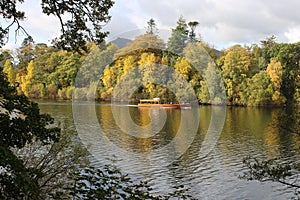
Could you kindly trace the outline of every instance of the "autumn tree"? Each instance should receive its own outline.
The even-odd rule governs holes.
[[[251,69],[252,65],[252,60],[251,53],[246,49],[238,45],[236,45],[227,50],[224,55],[220,58],[219,63],[221,62],[222,73],[224,80],[227,92],[227,95],[228,103],[233,104],[239,104],[240,99],[241,85],[246,78],[250,76]]]
[[[282,77],[283,69],[281,63],[277,61],[277,63],[275,60],[271,60],[271,61],[268,66],[266,71],[270,77],[271,81],[273,84],[274,94],[273,92],[272,99],[274,104],[283,104],[285,101],[284,97],[281,94]]]
[[[187,81],[190,81],[194,71],[192,68],[192,67],[188,61],[182,57],[179,57],[177,60],[177,61],[174,67],[176,71],[177,70]]]
[[[124,65],[123,70],[125,75],[127,72],[135,67],[136,67],[137,62],[136,64],[135,60],[133,56],[129,56],[125,58],[124,61]]]
[[[34,63],[31,61],[28,65],[27,69],[27,73],[25,77],[23,77],[21,85],[20,85],[23,92],[26,96],[29,96],[30,88],[29,88],[32,83],[31,81],[32,81],[35,71]]]
[[[12,65],[11,61],[9,59],[7,60],[6,61],[3,68],[3,72],[6,74],[7,78],[7,79],[11,85],[14,85],[16,77],[15,70]]]

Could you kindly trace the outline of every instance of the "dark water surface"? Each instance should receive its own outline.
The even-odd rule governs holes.
[[[203,106],[186,110],[139,109],[133,106],[121,105],[79,103],[72,106],[72,102],[39,101],[41,111],[51,114],[57,120],[64,124],[66,128],[77,130],[82,141],[90,150],[93,156],[93,162],[97,165],[112,163],[116,165],[124,172],[129,174],[133,179],[148,180],[156,194],[165,194],[183,185],[189,189],[189,194],[200,199],[287,199],[292,197],[294,190],[280,184],[269,182],[261,183],[257,181],[248,181],[238,178],[246,169],[242,162],[244,157],[249,156],[266,159],[279,158],[284,162],[298,162],[300,158],[300,136],[284,129],[294,125],[286,122],[283,108],[263,108],[219,107]],[[219,135],[218,129],[222,130]]]

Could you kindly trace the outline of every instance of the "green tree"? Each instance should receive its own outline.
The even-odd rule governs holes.
[[[112,63],[113,61],[113,57],[116,52],[119,48],[114,44],[110,43],[106,45],[102,49],[98,48],[95,44],[91,44],[90,51],[90,52],[84,59],[81,64],[80,69],[80,73],[77,74],[77,78],[76,87],[88,87],[90,83],[99,81],[104,70],[106,66]]]
[[[57,81],[56,83],[57,88],[61,89],[62,88],[66,88],[70,86],[74,86],[75,77],[80,66],[81,65],[80,56],[78,53],[74,52],[66,52],[61,55],[60,55],[62,59],[60,63],[56,66],[56,70],[51,73],[51,76]],[[45,80],[48,78],[44,77],[44,81]]]
[[[93,41],[97,44],[101,44],[109,32],[101,32],[103,22],[107,22],[111,19],[108,13],[114,2],[110,0],[80,0],[64,1],[60,2],[55,0],[43,0],[41,3],[42,13],[48,15],[53,15],[59,19],[62,34],[52,42],[57,46],[61,48],[78,50],[83,48],[87,40]],[[25,13],[22,11],[18,10],[18,3],[23,3],[23,0],[9,1],[11,0],[5,0],[0,2],[1,12],[1,16],[6,20],[8,20],[8,25],[0,25],[0,46],[3,46],[8,38],[9,31],[13,28],[16,23],[16,32],[21,31],[29,36],[22,24],[21,21],[26,18]]]
[[[277,59],[281,62],[283,70],[282,77],[281,92],[285,97],[287,100],[287,104],[293,104],[294,102],[294,97],[296,92],[296,88],[300,86],[298,85],[297,87],[297,80],[299,79],[300,69],[299,71],[300,63],[300,43],[296,43],[294,44],[286,44],[282,45],[279,52],[277,56]]]
[[[196,28],[199,24],[200,23],[196,21],[192,21],[188,23],[188,27],[189,26],[191,30],[189,34],[190,43],[191,42],[195,42],[197,41],[196,36],[195,30]]]
[[[271,37],[266,38],[266,40],[263,40],[259,43],[261,43],[262,48],[269,48],[275,45],[276,43],[276,38],[273,34]]]
[[[147,23],[148,27],[147,25],[147,29],[146,33],[149,34],[153,34],[157,33],[157,30],[155,21],[152,17]]]
[[[240,104],[245,105],[268,105],[273,104],[272,97],[274,93],[273,85],[270,78],[267,73],[266,71],[260,71],[260,72],[256,74],[251,78],[247,78],[240,86],[241,89],[240,94]]]
[[[294,97],[295,101],[296,104],[299,105],[300,105],[300,73],[296,78],[295,83],[296,81],[296,89]]]
[[[299,174],[300,168],[299,164],[293,163],[289,163],[283,164],[278,162],[279,159],[260,160],[256,158],[246,157],[248,158],[244,158],[243,162],[249,170],[243,173],[245,174],[239,177],[249,180],[257,180],[263,182],[269,181],[281,183],[282,184],[292,188],[295,188],[295,193],[299,198],[300,193],[299,188],[300,190],[300,184],[297,178],[290,180],[286,180],[289,178],[294,176],[295,178]]]
[[[250,46],[252,52],[253,58],[254,56],[253,65],[257,67],[256,71],[258,72],[260,70],[265,70],[267,67],[268,63],[263,52],[263,49],[256,44],[252,45],[251,44],[251,48]]]
[[[216,67],[215,63],[212,61],[210,61],[206,69],[204,75],[205,79],[205,83],[204,85],[202,80],[200,83],[201,83],[201,90],[200,94],[202,95],[202,98],[209,99],[208,101],[200,101],[204,103],[215,104],[226,104],[226,97],[224,85],[223,81],[221,77],[221,73]]]
[[[133,182],[133,180],[126,175],[122,174],[119,169],[113,166],[105,166],[101,168],[91,166],[82,169],[80,173],[73,174],[75,182],[72,188],[69,188],[70,194],[72,194],[73,199],[81,199],[85,200],[94,199],[127,199],[138,200],[151,199],[156,200],[179,199],[193,199],[193,197],[185,193],[189,190],[181,186],[177,191],[164,195],[154,195],[150,193],[152,189],[149,185],[147,181]]]
[[[209,79],[204,80],[203,77],[207,75],[210,76],[210,73],[214,73],[209,68],[213,66],[211,62],[213,61],[205,47],[202,42],[198,41],[200,42],[190,43],[185,47],[183,52],[185,56],[185,58],[189,61],[190,65],[194,67],[190,74],[191,78],[190,83],[193,87],[199,100],[203,103],[208,103],[209,98],[210,99],[207,86],[205,82]],[[216,76],[214,79],[211,80],[215,80]]]
[[[32,167],[26,167],[22,159],[19,158],[13,153],[12,148],[20,149],[36,140],[40,141],[44,144],[47,144],[52,141],[57,141],[60,133],[60,129],[56,127],[53,127],[54,121],[49,115],[44,114],[40,114],[39,109],[37,104],[29,101],[24,95],[17,95],[15,88],[11,87],[5,77],[2,71],[0,71],[0,102],[1,107],[0,120],[0,164],[2,171],[0,175],[0,199],[37,199],[40,192],[37,181],[33,178],[39,176],[39,171]]]
[[[13,53],[9,50],[0,50],[0,66],[4,66],[5,63],[7,59],[11,60],[13,59],[12,54]]]
[[[262,47],[262,54],[264,55],[262,55],[266,60],[268,63],[273,56],[274,56],[272,51],[274,51],[274,48],[272,47],[276,46],[277,42],[276,44],[276,38],[273,34],[271,37],[266,38],[266,40],[264,40],[260,41],[260,43]]]
[[[26,68],[28,66],[29,62],[33,60],[35,57],[34,47],[34,43],[31,37],[29,35],[29,37],[24,39],[20,48],[17,49],[17,53],[18,67],[21,68]]]
[[[169,51],[176,54],[180,54],[184,51],[183,50],[187,44],[188,39],[188,35],[189,31],[188,30],[188,26],[186,23],[185,19],[181,16],[177,22],[177,25],[174,30],[173,28],[170,38],[168,40],[167,47],[168,51]]]

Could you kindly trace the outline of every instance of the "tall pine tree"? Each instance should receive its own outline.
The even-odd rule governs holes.
[[[177,22],[177,25],[175,29],[172,29],[172,33],[169,39],[167,44],[168,48],[168,50],[172,52],[177,54],[181,54],[186,45],[188,41],[188,35],[189,31],[188,30],[188,26],[184,18],[181,16]]]

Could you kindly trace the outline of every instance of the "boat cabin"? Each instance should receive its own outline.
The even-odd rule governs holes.
[[[140,104],[161,104],[160,99],[161,98],[154,98],[152,99],[142,99],[140,100]]]

